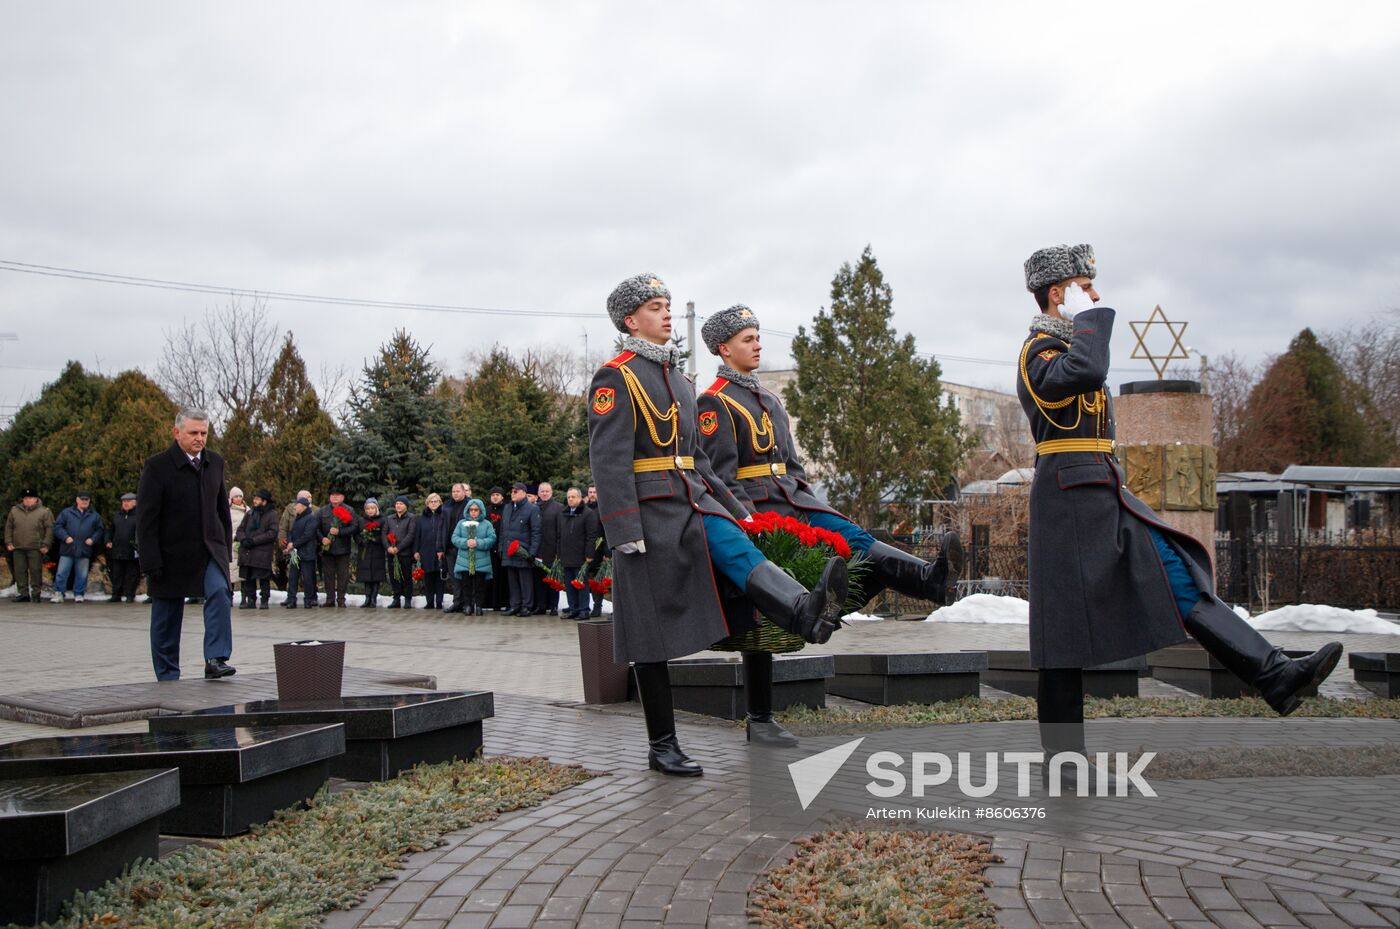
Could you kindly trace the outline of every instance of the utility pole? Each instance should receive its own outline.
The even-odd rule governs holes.
[[[686,305],[687,309],[686,315],[687,327],[687,344],[690,353],[688,367],[692,383],[697,375],[697,364],[695,346],[695,324],[696,318],[694,301],[688,301]]]

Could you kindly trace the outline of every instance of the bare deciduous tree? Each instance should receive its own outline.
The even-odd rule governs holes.
[[[235,296],[226,306],[208,308],[199,324],[184,320],[180,326],[165,331],[166,340],[156,372],[157,381],[179,404],[208,410],[217,430],[236,418],[249,421],[264,391],[278,352],[279,334],[269,316],[266,301],[260,300],[247,304]]]
[[[1386,419],[1400,441],[1400,311],[1395,311],[1387,317],[1327,334],[1324,338],[1324,344],[1337,360],[1346,374],[1357,386],[1364,397],[1369,397],[1375,411]]]

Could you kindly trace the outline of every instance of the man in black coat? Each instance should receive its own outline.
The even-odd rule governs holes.
[[[492,609],[504,612],[508,610],[508,583],[501,560],[499,545],[491,551],[492,567],[492,575],[486,601]],[[505,507],[505,496],[503,488],[494,485],[490,488],[486,516],[491,522],[498,539],[502,530],[502,517]]]
[[[560,534],[562,529],[561,520],[564,508],[560,501],[553,498],[552,483],[545,481],[538,485],[536,506],[540,513],[541,541],[537,555],[546,570],[551,570],[559,554]],[[544,585],[545,572],[534,571],[534,612],[557,616],[559,599],[559,592]]]
[[[120,509],[112,516],[112,532],[106,543],[108,566],[113,602],[121,602],[124,598],[129,602],[134,602],[140,575],[138,560],[136,494],[128,492],[121,495]]]
[[[443,562],[451,573],[456,562],[458,550],[451,542],[452,531],[464,517],[465,509],[470,498],[470,486],[465,483],[460,482],[452,484],[451,499],[444,505],[446,533],[442,543],[444,553]],[[462,612],[463,603],[455,595],[452,604],[443,608],[444,613]]]
[[[360,522],[353,510],[344,504],[344,491],[338,487],[331,487],[328,492],[328,502],[317,511],[322,545],[321,560],[321,570],[327,595],[326,606],[345,608],[349,581],[352,544],[360,528]],[[348,521],[338,518],[337,509],[344,515],[348,516]]]
[[[168,449],[146,460],[139,483],[138,538],[141,570],[148,578],[148,591],[152,601],[151,644],[154,669],[158,680],[178,680],[180,639],[185,597],[203,597],[205,677],[212,680],[236,673],[227,662],[232,650],[230,560],[232,530],[222,456],[206,449],[210,422],[207,413],[186,409],[177,414],[172,432],[173,442]]]
[[[598,541],[601,535],[601,523],[596,511],[584,505],[582,492],[575,486],[566,491],[566,504],[560,514],[559,559],[564,575],[568,608],[564,614],[565,618],[579,620],[589,618],[589,592],[587,586],[588,575],[599,554]]]
[[[538,508],[526,499],[526,484],[516,481],[512,486],[510,503],[504,507],[498,530],[498,548],[509,586],[509,613],[519,616],[530,616],[533,594],[534,560],[540,548],[542,535]]]

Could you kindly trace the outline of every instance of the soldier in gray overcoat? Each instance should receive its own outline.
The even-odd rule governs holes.
[[[772,621],[812,642],[825,641],[837,626],[846,594],[845,560],[831,558],[816,589],[809,591],[761,555],[736,522],[750,514],[713,472],[695,433],[696,409],[692,386],[679,369],[679,352],[670,343],[670,292],[655,275],[643,274],[622,282],[608,298],[608,312],[615,326],[626,335],[623,352],[600,367],[590,384],[588,416],[591,466],[598,494],[601,524],[614,560],[614,631],[616,660],[632,662],[648,726],[650,768],[667,773],[693,777],[703,772],[682,752],[676,739],[666,661],[699,651],[735,631],[727,622],[719,591],[721,578],[730,582]],[[751,612],[737,619],[754,628],[756,619]]]
[[[839,534],[865,557],[868,570],[860,584],[859,598],[868,600],[887,586],[914,598],[942,602],[947,571],[897,548],[875,540],[866,530],[814,497],[792,435],[790,420],[780,399],[760,383],[758,372],[761,354],[760,322],[750,308],[740,303],[710,317],[701,329],[705,348],[722,359],[715,382],[698,398],[698,432],[715,473],[750,511],[773,511]],[[748,737],[752,740],[789,745],[797,741],[772,719],[772,651],[743,647]]]
[[[1340,643],[1330,643],[1311,656],[1292,661],[1215,596],[1211,558],[1198,540],[1171,527],[1127,489],[1123,468],[1114,455],[1113,402],[1105,383],[1115,311],[1097,304],[1095,257],[1089,245],[1042,248],[1025,263],[1026,285],[1041,308],[1020,351],[1017,390],[1036,442],[1037,458],[1031,491],[1029,550],[1030,646],[1032,665],[1039,669],[1038,709],[1046,751],[1083,751],[1081,668],[1137,656],[1184,641],[1188,633],[1246,683],[1253,684],[1276,711],[1285,716],[1299,705],[1298,692],[1329,675],[1341,654]]]

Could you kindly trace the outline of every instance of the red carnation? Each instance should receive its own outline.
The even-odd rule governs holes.
[[[391,546],[396,546],[398,541],[396,535],[392,532],[387,533],[387,539]]]
[[[579,590],[583,589],[585,585],[583,581],[576,579],[569,582],[574,589]]]
[[[349,525],[353,520],[353,514],[349,509],[342,505],[335,505],[332,510],[333,516],[343,525]]]
[[[411,576],[414,581],[420,581],[427,575],[424,569],[420,567],[416,567],[411,571]]]
[[[378,521],[371,521],[365,524],[363,527],[364,530],[372,532],[373,531],[379,529],[380,525]]]

